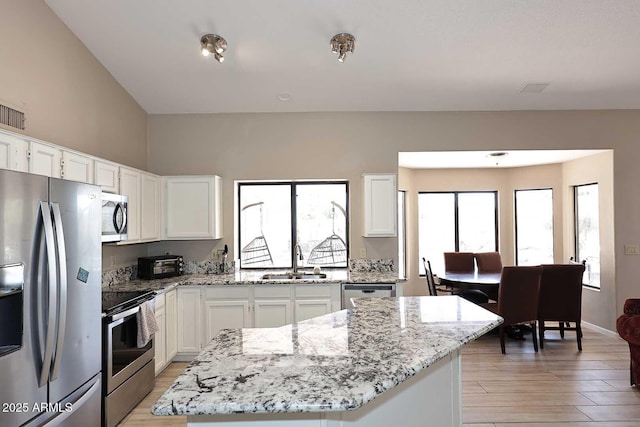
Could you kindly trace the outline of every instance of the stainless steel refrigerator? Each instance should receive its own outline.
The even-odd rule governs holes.
[[[101,364],[101,190],[96,186],[10,171],[0,170],[0,405],[0,426],[100,426],[101,398],[100,374]]]

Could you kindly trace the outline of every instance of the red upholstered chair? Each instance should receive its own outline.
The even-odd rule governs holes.
[[[582,352],[581,337],[582,339],[581,322],[582,279],[585,267],[583,264],[547,264],[542,266],[543,270],[540,283],[540,291],[538,307],[538,321],[540,345],[544,349],[544,330],[559,330],[564,339],[564,330],[571,330],[576,332],[578,350]],[[557,327],[546,326],[545,322],[559,322]],[[575,322],[575,327],[571,327],[569,322]]]
[[[617,320],[616,325],[617,331],[622,338],[628,342],[630,351],[630,383],[637,386],[640,379],[640,299],[627,299],[624,305],[623,314]]]
[[[484,252],[482,253],[476,253],[474,254],[479,274],[480,273],[500,273],[503,267],[500,252]]]
[[[472,273],[475,271],[474,254],[471,252],[445,252],[444,257],[445,271],[455,273]]]

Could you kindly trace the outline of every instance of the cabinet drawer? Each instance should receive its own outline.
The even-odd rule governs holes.
[[[247,299],[249,298],[250,288],[246,286],[210,286],[205,289],[204,295],[205,299],[227,299],[232,298]]]
[[[312,285],[296,285],[295,294],[296,298],[301,297],[331,297],[331,286],[338,286],[337,284],[333,285],[318,285],[314,284]]]
[[[257,298],[290,298],[291,294],[291,286],[289,285],[278,286],[268,285],[264,286],[258,285],[254,287],[254,296]]]

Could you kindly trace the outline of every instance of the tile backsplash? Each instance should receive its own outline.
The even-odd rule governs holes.
[[[394,271],[394,264],[392,259],[349,259],[349,270],[356,272],[377,272],[381,273]]]
[[[229,261],[222,263],[216,260],[206,260],[202,261],[185,261],[185,274],[222,274],[233,273],[235,270],[235,261]],[[382,273],[394,271],[394,264],[392,259],[349,259],[349,270],[355,272],[361,272]],[[115,268],[103,271],[102,276],[102,286],[106,287],[127,282],[138,279],[137,265],[133,265]]]

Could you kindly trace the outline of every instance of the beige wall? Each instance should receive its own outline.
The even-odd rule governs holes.
[[[397,258],[396,238],[364,238],[360,236],[362,209],[360,175],[365,172],[398,172],[397,152],[407,151],[498,150],[523,149],[615,149],[613,181],[615,193],[626,195],[615,199],[615,247],[619,249],[623,243],[640,243],[640,196],[635,188],[635,171],[640,160],[640,111],[627,111],[404,112],[360,113],[322,113],[153,115],[149,117],[149,165],[152,172],[163,174],[218,174],[224,177],[224,222],[225,242],[233,244],[233,180],[246,179],[347,178],[351,183],[351,234],[352,254],[359,254],[360,248],[366,248],[368,257]],[[615,304],[603,305],[597,309],[619,314],[625,298],[640,295],[636,279],[639,267],[635,257],[617,257],[615,261],[616,293]],[[613,331],[615,325],[609,320],[598,324]]]
[[[0,16],[0,102],[26,113],[26,135],[128,165],[145,169],[147,162],[146,113],[106,70],[85,47],[41,0],[3,1]],[[4,128],[18,132],[15,128]]]
[[[614,153],[607,152],[597,155],[568,162],[563,165],[563,199],[566,207],[563,215],[564,229],[564,241],[569,243],[565,246],[565,257],[573,255],[573,186],[583,184],[598,183],[599,207],[601,289],[597,290],[584,288],[582,318],[597,325],[615,325],[616,311],[603,308],[616,306],[616,263],[622,263],[630,259],[638,263],[637,257],[623,256],[623,244],[638,241],[628,237],[623,239],[617,251],[614,236],[614,206],[618,200],[627,198],[624,193],[617,192],[614,201],[614,174],[612,168],[605,167],[613,162]],[[638,297],[638,289],[637,282],[628,287],[626,283],[618,282],[617,286],[622,293],[632,291]]]

